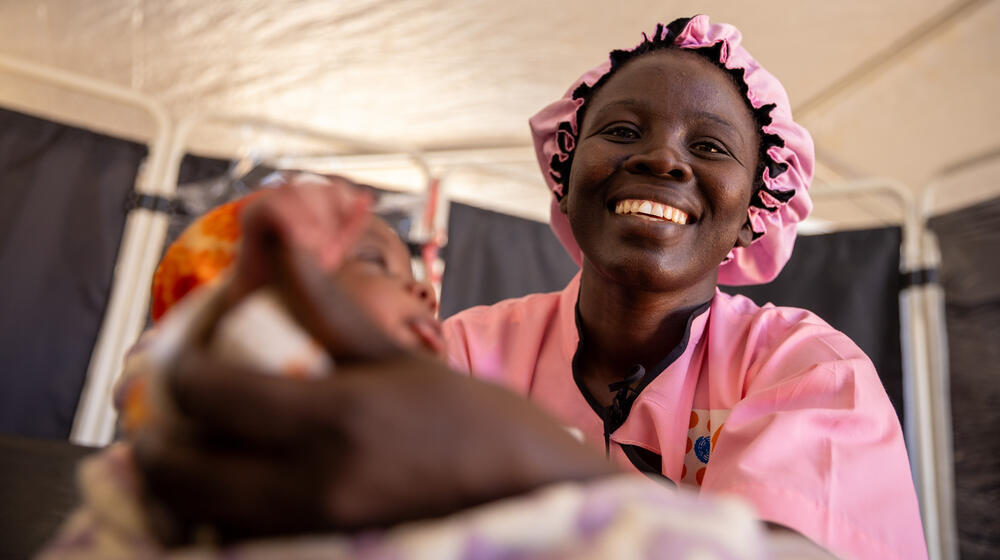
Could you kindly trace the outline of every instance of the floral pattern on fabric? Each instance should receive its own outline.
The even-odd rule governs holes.
[[[711,452],[715,447],[725,421],[729,414],[730,410],[709,410],[695,409],[691,411],[685,454],[680,484],[699,487],[702,485],[707,466],[711,457]]]

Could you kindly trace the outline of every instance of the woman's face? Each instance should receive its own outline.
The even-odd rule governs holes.
[[[661,291],[692,289],[710,298],[716,286],[718,266],[735,245],[748,245],[753,236],[746,219],[756,167],[759,138],[754,119],[728,75],[698,55],[675,50],[644,54],[619,69],[589,101],[575,151],[567,194],[560,203],[588,265],[617,284],[644,290]]]

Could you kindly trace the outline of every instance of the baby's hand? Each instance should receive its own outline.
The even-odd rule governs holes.
[[[292,177],[287,184],[261,195],[244,210],[241,217],[243,234],[229,298],[236,302],[263,285],[273,282],[275,251],[291,251],[311,257],[320,270],[328,273],[338,267],[348,249],[353,246],[370,218],[371,197],[347,179],[336,177],[326,177],[302,173]]]

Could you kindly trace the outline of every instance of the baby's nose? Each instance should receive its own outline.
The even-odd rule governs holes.
[[[432,313],[437,312],[437,302],[435,292],[431,284],[425,281],[412,281],[409,285],[409,290],[412,295],[420,301],[426,304]]]

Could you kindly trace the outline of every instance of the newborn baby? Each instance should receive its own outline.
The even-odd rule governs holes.
[[[171,408],[157,382],[188,345],[201,345],[222,361],[272,374],[306,378],[330,374],[335,360],[303,331],[269,282],[274,270],[264,249],[272,236],[312,261],[367,318],[398,347],[442,355],[443,345],[439,324],[435,317],[436,299],[431,285],[414,279],[408,249],[389,225],[367,212],[367,197],[331,185],[328,179],[301,173],[280,189],[262,191],[218,207],[193,222],[167,250],[154,278],[152,310],[157,327],[143,338],[127,359],[126,376],[116,392],[123,432],[128,435]],[[243,218],[254,243],[241,245]]]

